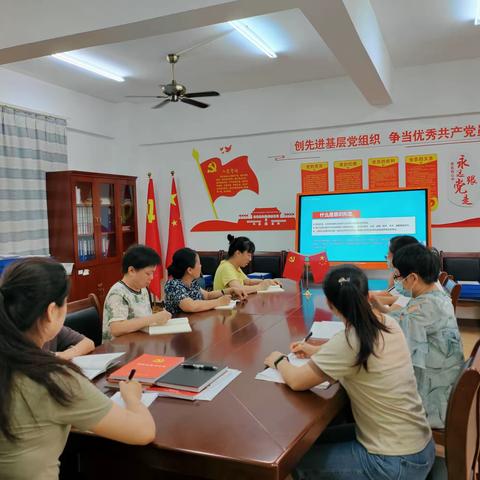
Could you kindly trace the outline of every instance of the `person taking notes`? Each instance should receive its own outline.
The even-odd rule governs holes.
[[[278,369],[287,385],[294,390],[306,390],[325,381],[338,381],[345,389],[350,399],[355,425],[351,430],[350,438],[336,442],[315,444],[300,461],[293,476],[298,479],[327,478],[333,480],[356,479],[397,480],[425,480],[434,462],[435,454],[432,435],[416,385],[415,377],[406,340],[396,321],[386,315],[375,314],[368,301],[368,282],[365,274],[357,267],[345,265],[332,269],[324,279],[324,290],[328,305],[333,314],[345,322],[345,330],[337,333],[326,343],[321,346],[315,346],[302,342],[293,343],[290,350],[311,360],[303,366],[295,367],[289,363],[287,357],[280,352],[273,352],[264,360],[267,366]]]
[[[127,249],[122,260],[123,278],[111,287],[105,300],[103,318],[103,339],[107,340],[140,330],[151,325],[163,325],[171,318],[171,314],[164,310],[156,313],[152,312],[149,293],[147,288],[153,278],[155,270],[161,262],[159,255],[152,248],[142,245],[133,245]]]
[[[244,293],[248,294],[257,292],[260,290],[266,290],[271,285],[278,285],[277,281],[270,279],[261,280],[257,279],[249,279],[242,269],[248,265],[252,259],[252,255],[255,250],[255,246],[253,242],[246,237],[235,237],[229,234],[227,238],[229,242],[229,246],[227,259],[221,262],[216,271],[214,279],[214,289],[219,290],[230,287],[242,288]]]
[[[69,282],[66,272],[62,265],[50,259],[33,257],[13,263],[5,272],[0,282],[0,362],[2,373],[0,377],[0,477],[4,480],[57,480],[59,473],[59,457],[65,445],[71,426],[81,430],[89,430],[100,436],[129,444],[142,445],[150,443],[155,438],[155,423],[147,408],[140,402],[142,386],[136,381],[120,382],[120,389],[126,408],[116,405],[90,382],[73,363],[42,350],[42,346],[53,339],[62,328],[66,313]]]
[[[201,274],[201,265],[199,255],[193,250],[189,248],[183,248],[176,251],[172,258],[172,263],[168,268],[168,273],[172,278],[165,283],[165,304],[166,310],[173,314],[181,312],[198,312],[212,309],[221,306],[229,305],[231,297],[231,295],[235,295],[241,300],[245,299],[246,295],[242,288],[232,287],[228,287],[220,290],[208,291],[201,288],[197,281]]]

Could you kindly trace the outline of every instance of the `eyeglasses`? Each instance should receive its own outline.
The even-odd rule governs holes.
[[[393,280],[398,280],[396,279],[402,278],[402,275],[400,274],[393,274]]]

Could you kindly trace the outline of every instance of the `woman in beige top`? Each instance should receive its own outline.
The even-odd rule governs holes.
[[[279,352],[274,352],[267,357],[266,364],[279,370],[287,384],[294,390],[307,390],[325,381],[339,381],[349,396],[355,421],[355,436],[348,440],[314,446],[300,462],[294,474],[296,479],[329,479],[422,480],[426,478],[433,464],[435,454],[431,433],[417,389],[408,346],[401,330],[395,321],[386,315],[376,317],[368,301],[368,283],[365,274],[355,266],[342,266],[330,271],[324,282],[324,289],[329,307],[345,324],[345,331],[339,332],[329,341],[320,347],[301,342],[293,343],[290,349],[299,356],[312,359],[301,368],[290,365],[286,356]]]
[[[0,284],[0,476],[1,480],[52,480],[58,478],[59,457],[64,447],[72,425],[81,430],[89,430],[101,436],[129,444],[148,444],[155,437],[155,424],[149,411],[141,402],[141,385],[134,381],[120,383],[120,389],[126,408],[120,407],[103,394],[70,362],[42,349],[43,345],[54,338],[62,328],[66,313],[66,300],[69,284],[66,273],[62,265],[52,260],[43,258],[30,258],[12,264],[2,277]]]

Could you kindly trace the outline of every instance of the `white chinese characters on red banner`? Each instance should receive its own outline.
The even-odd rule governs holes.
[[[478,175],[475,171],[473,161],[468,158],[466,154],[460,154],[456,159],[450,162],[450,171],[449,200],[456,205],[466,207],[471,207],[478,202],[479,194],[479,182]]]

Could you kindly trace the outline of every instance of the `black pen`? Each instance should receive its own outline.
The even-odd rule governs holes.
[[[216,371],[217,369],[217,367],[209,365],[197,364],[182,364],[182,367],[185,368],[196,369],[201,370]]]
[[[132,380],[136,372],[136,369],[132,369],[130,372],[128,377],[128,381]]]
[[[303,343],[307,342],[312,336],[313,335],[313,331],[310,331],[305,338],[304,337]]]

